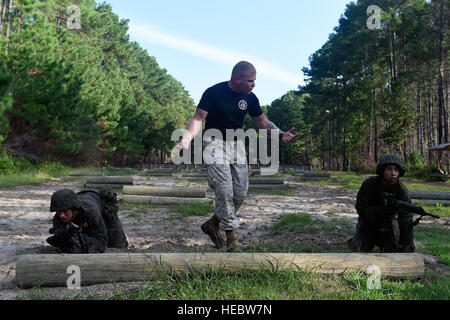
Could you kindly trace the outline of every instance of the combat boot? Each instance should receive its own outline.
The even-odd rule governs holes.
[[[226,243],[226,250],[229,252],[235,251],[238,248],[239,244],[238,239],[234,230],[230,230],[232,231],[226,231],[227,240]]]
[[[209,236],[217,249],[219,249],[224,246],[224,241],[220,232],[219,224],[219,220],[214,214],[212,218],[211,218],[201,225],[201,230]]]

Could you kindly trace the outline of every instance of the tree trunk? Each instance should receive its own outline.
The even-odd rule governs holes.
[[[11,27],[11,10],[13,7],[13,0],[10,0],[8,8],[8,23],[6,33],[6,38],[8,38],[10,33]],[[6,1],[8,0],[4,0]]]
[[[375,118],[373,119],[374,123],[374,160],[376,164],[378,161],[378,129],[377,110],[377,103],[376,88],[374,91],[373,116]]]
[[[390,35],[390,58],[391,72],[391,76],[393,79],[397,78],[397,61],[396,50],[396,32],[391,30]],[[394,23],[394,16],[392,16],[392,23]]]
[[[0,37],[1,35],[1,34],[3,27],[3,0],[0,0]],[[8,0],[5,0],[5,4],[6,2]]]
[[[444,122],[445,118],[444,113],[444,86],[443,82],[444,76],[444,60],[443,62],[444,50],[443,46],[444,36],[443,28],[444,26],[444,0],[440,0],[440,16],[439,21],[440,19],[439,40],[439,67],[438,72],[439,70],[438,85],[438,143],[440,144],[444,143],[444,127],[447,125]]]
[[[7,4],[8,0],[4,0],[0,0],[0,34],[3,30],[3,24],[5,17],[7,8]],[[2,1],[3,1],[3,5],[1,5]]]
[[[344,172],[348,171],[348,167],[347,148],[346,144],[347,132],[347,119],[348,105],[346,97],[347,96],[346,92],[346,88],[344,84],[344,117],[343,136],[343,170]]]
[[[428,142],[429,146],[433,145],[434,143],[433,135],[434,131],[434,121],[433,112],[432,93],[432,88],[429,88],[428,97],[428,104],[427,102],[428,108]]]

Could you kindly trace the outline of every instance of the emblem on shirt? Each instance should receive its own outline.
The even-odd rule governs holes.
[[[239,109],[244,110],[246,110],[248,106],[247,101],[243,100],[240,100],[238,103],[238,105]]]

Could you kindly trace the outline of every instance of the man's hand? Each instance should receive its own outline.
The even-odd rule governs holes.
[[[202,128],[202,123],[206,120],[208,113],[207,111],[197,108],[195,113],[194,115],[188,123],[186,131],[182,139],[175,147],[179,150],[184,149],[188,149],[191,141],[201,130]]]
[[[284,134],[282,138],[282,142],[288,144],[292,142],[299,134],[294,134],[293,132],[295,128],[294,126],[293,128],[286,132]]]
[[[188,149],[190,144],[191,139],[190,139],[187,137],[183,137],[183,138],[176,146],[176,148],[180,150],[183,149]]]

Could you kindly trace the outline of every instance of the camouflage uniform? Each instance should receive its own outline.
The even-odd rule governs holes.
[[[113,193],[103,190],[98,193],[94,191],[85,191],[75,194],[72,190],[66,189],[56,191],[52,198],[52,202],[50,211],[59,211],[71,208],[79,212],[71,222],[83,228],[80,234],[68,234],[56,232],[54,236],[48,238],[47,242],[53,246],[58,247],[63,253],[103,253],[107,247],[124,248],[128,248],[128,242],[117,214],[117,201]],[[53,229],[61,230],[64,224],[56,213],[53,219]]]
[[[399,157],[397,158],[392,155],[387,155],[381,158],[377,166],[377,172],[378,176],[371,177],[364,181],[357,195],[356,209],[359,216],[355,235],[349,241],[349,246],[353,251],[360,252],[370,252],[376,244],[382,252],[414,252],[415,248],[413,238],[412,213],[400,208],[394,206],[386,205],[384,199],[381,198],[381,192],[387,192],[393,194],[396,199],[407,202],[411,202],[408,190],[399,180],[393,189],[388,190],[383,187],[382,180],[382,176],[385,164],[397,164],[400,168],[400,176],[404,176],[404,168]]]
[[[219,221],[219,226],[221,230],[228,231],[236,230],[239,226],[239,219],[236,214],[247,196],[249,182],[248,177],[248,168],[245,156],[245,147],[243,150],[239,140],[232,142],[218,142],[223,144],[222,154],[219,152],[210,156],[213,158],[221,157],[223,162],[218,161],[218,164],[211,164],[207,165],[206,169],[208,180],[208,184],[215,194],[215,207],[214,214]],[[234,154],[227,153],[226,145],[228,143],[230,148],[234,148]],[[204,147],[208,146],[209,142],[205,142]]]

